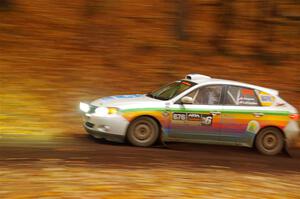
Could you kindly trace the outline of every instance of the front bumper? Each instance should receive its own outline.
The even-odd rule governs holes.
[[[129,125],[129,123],[122,115],[118,114],[109,115],[105,116],[98,116],[94,114],[90,114],[86,113],[88,114],[84,114],[83,118],[84,122],[84,127],[87,132],[91,135],[96,138],[104,138],[110,141],[120,142],[124,142],[128,125]]]
[[[125,136],[112,134],[106,133],[99,131],[94,130],[90,128],[85,125],[84,126],[84,127],[87,133],[88,133],[93,137],[99,139],[103,138],[103,139],[114,142],[118,142],[123,143],[125,139]]]

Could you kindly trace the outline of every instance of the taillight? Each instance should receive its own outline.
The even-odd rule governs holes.
[[[290,118],[294,120],[299,120],[299,114],[293,114],[289,115]]]

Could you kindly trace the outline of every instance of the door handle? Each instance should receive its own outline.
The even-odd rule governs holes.
[[[209,113],[213,115],[213,116],[217,115],[221,115],[221,112],[217,111],[213,111]]]
[[[256,117],[260,117],[264,116],[264,113],[256,112],[252,114]]]

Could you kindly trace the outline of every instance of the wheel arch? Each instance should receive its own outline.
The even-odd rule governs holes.
[[[142,114],[144,115],[139,115],[133,118],[129,123],[127,127],[125,136],[127,136],[128,130],[132,122],[138,119],[139,118],[144,117],[148,117],[152,119],[158,124],[159,130],[159,137],[161,136],[162,130],[162,125],[160,121],[155,117],[152,115],[146,114]]]
[[[279,131],[282,135],[284,139],[285,142],[286,136],[283,130],[277,126],[271,125],[267,125],[269,126],[265,126],[262,128],[256,133],[254,138],[252,142],[252,146],[255,147],[255,144],[257,137],[259,134],[261,132],[265,129],[270,128],[274,128],[278,130],[279,130]]]

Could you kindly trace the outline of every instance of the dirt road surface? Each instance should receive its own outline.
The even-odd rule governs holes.
[[[126,144],[115,144],[101,140],[97,141],[84,134],[77,134],[65,136],[53,136],[9,134],[3,134],[0,139],[0,198],[258,198],[300,198],[300,176],[300,150],[294,150],[295,157],[291,158],[284,154],[274,157],[267,157],[259,154],[253,149],[234,147],[170,143],[167,148],[160,146],[149,148],[139,148],[130,146]]]

